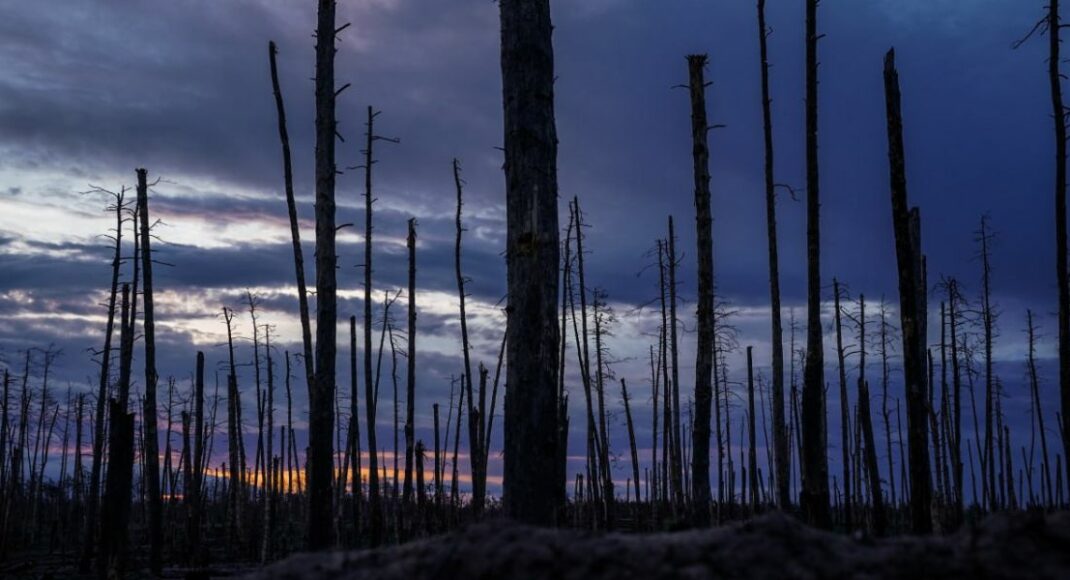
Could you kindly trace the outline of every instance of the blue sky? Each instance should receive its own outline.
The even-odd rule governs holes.
[[[160,259],[175,265],[157,271],[162,374],[187,379],[199,348],[214,366],[224,357],[219,309],[239,306],[247,287],[265,299],[261,319],[277,326],[279,349],[299,350],[279,152],[267,62],[267,41],[276,40],[294,147],[297,188],[306,241],[312,239],[312,95],[314,3],[271,0],[139,2],[56,0],[46,4],[0,0],[0,298],[0,358],[19,369],[20,350],[54,343],[65,351],[56,368],[56,383],[82,389],[96,369],[87,350],[101,343],[109,256],[104,234],[111,225],[103,197],[81,192],[132,184],[136,166],[163,180],[152,190],[153,213],[164,221],[158,232]],[[1011,48],[1042,14],[1043,0],[825,0],[821,6],[821,130],[823,281],[838,277],[855,294],[897,301],[888,185],[881,58],[895,45],[902,81],[910,197],[921,209],[931,280],[955,275],[975,299],[980,277],[973,232],[986,212],[996,233],[994,291],[1001,310],[997,368],[1009,394],[1008,419],[1028,436],[1022,357],[1025,308],[1033,308],[1043,331],[1040,356],[1051,357],[1055,307],[1052,136],[1042,40]],[[657,322],[638,307],[656,296],[656,278],[643,271],[671,213],[679,224],[684,327],[693,327],[693,211],[687,92],[672,88],[686,81],[686,53],[709,53],[709,115],[725,128],[711,132],[715,260],[720,295],[736,308],[741,345],[754,345],[757,366],[768,366],[768,301],[755,2],[676,0],[558,0],[554,2],[561,199],[579,196],[588,217],[589,283],[607,290],[619,320],[611,342],[615,372],[633,385],[641,442],[649,440],[649,391],[644,358]],[[384,290],[404,284],[404,224],[411,215],[420,221],[419,435],[430,441],[430,406],[447,398],[450,375],[461,373],[451,254],[453,195],[449,161],[460,158],[466,181],[466,274],[472,278],[470,311],[479,359],[492,365],[501,330],[497,305],[504,293],[504,192],[496,4],[488,0],[341,0],[339,20],[352,23],[339,46],[338,79],[354,85],[340,98],[339,166],[357,166],[365,106],[381,109],[378,128],[402,143],[381,147],[376,168],[376,286]],[[803,1],[772,0],[768,7],[778,181],[803,189]],[[782,287],[786,303],[804,320],[804,218],[802,201],[779,198]],[[360,313],[361,229],[347,229],[340,239],[341,314]],[[339,178],[339,221],[363,224],[358,171]],[[686,332],[682,386],[688,391],[695,346]],[[1054,425],[1054,375],[1044,363],[1045,393]],[[615,452],[626,451],[622,416],[612,424]],[[838,428],[837,398],[830,397],[830,429]],[[251,394],[251,369],[242,369],[242,387]],[[731,357],[734,375],[743,376],[739,353]],[[627,477],[627,460],[622,454],[619,478]]]

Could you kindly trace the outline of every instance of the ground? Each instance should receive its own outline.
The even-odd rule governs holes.
[[[816,531],[784,515],[769,515],[744,523],[707,530],[638,535],[538,529],[498,520],[472,526],[459,532],[406,545],[376,550],[297,555],[248,576],[251,580],[269,579],[335,580],[348,579],[545,579],[778,578],[1041,578],[1070,578],[1070,513],[1048,514],[994,515],[983,522],[946,537],[877,539]]]

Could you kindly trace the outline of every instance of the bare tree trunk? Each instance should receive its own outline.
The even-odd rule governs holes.
[[[1039,383],[1035,355],[1035,331],[1032,310],[1027,310],[1029,348],[1028,353],[1028,368],[1031,392],[1033,399],[1034,412],[1037,419],[1037,425],[1040,435],[1042,460],[1041,466],[1044,485],[1043,486],[1045,503],[1050,506],[1052,502],[1052,483],[1046,433],[1044,425],[1043,414],[1039,393]]]
[[[899,83],[893,48],[886,56],[884,73],[886,90],[893,217],[899,274],[900,311],[903,345],[904,372],[908,409],[908,423],[912,532],[919,534],[932,532],[930,473],[929,467],[927,389],[925,369],[926,351],[926,289],[924,257],[921,250],[920,213],[917,207],[908,209]]]
[[[325,550],[334,543],[333,527],[327,524],[332,517],[333,443],[332,439],[334,427],[333,403],[335,394],[337,306],[336,255],[335,182],[337,170],[335,160],[335,140],[337,136],[335,74],[336,0],[319,0],[316,39],[316,150],[315,172],[316,184],[315,210],[316,222],[316,281],[317,315],[314,371],[314,381],[309,387],[308,506],[308,550]]]
[[[156,393],[158,380],[156,367],[152,257],[150,241],[151,235],[147,191],[147,172],[143,169],[137,169],[138,182],[137,193],[139,209],[143,287],[143,332],[145,359],[145,391],[143,416],[145,433],[147,493],[149,504],[150,569],[157,576],[162,570],[162,547],[163,539],[158,446]]]
[[[350,337],[350,421],[348,433],[349,447],[351,455],[350,463],[353,471],[352,484],[353,494],[353,501],[352,516],[355,535],[359,539],[361,504],[363,500],[362,479],[362,464],[360,434],[360,426],[358,405],[359,397],[358,393],[356,317],[352,315],[349,320]]]
[[[841,450],[842,454],[844,517],[846,527],[849,531],[853,527],[852,512],[851,467],[850,438],[850,408],[848,399],[845,354],[843,343],[842,328],[841,289],[838,280],[834,279],[834,297],[836,340],[841,414]]]
[[[363,322],[365,356],[364,361],[368,443],[370,463],[369,484],[369,529],[371,546],[378,546],[382,540],[382,518],[380,498],[375,416],[378,390],[378,380],[373,381],[372,370],[372,237],[373,225],[372,167],[374,162],[373,145],[376,140],[374,129],[374,121],[376,114],[371,106],[367,108],[365,159],[365,227],[363,275],[364,279]]]
[[[415,218],[408,220],[408,231],[407,244],[409,260],[408,275],[408,284],[407,373],[406,419],[404,428],[406,449],[403,500],[406,506],[411,505],[413,492],[412,474],[415,449],[415,415],[416,349],[416,239]],[[420,473],[420,482],[422,488],[422,473]]]
[[[122,248],[123,214],[126,209],[124,204],[125,188],[115,198],[116,227],[114,236],[115,248],[112,263],[112,277],[108,305],[108,310],[103,349],[101,355],[101,371],[97,395],[97,403],[93,444],[93,452],[89,491],[86,507],[85,527],[79,571],[83,574],[89,574],[97,529],[97,516],[100,497],[100,491],[105,432],[105,415],[110,377],[110,367],[117,295],[122,258],[121,253]],[[5,420],[6,416],[6,397],[5,399]],[[4,483],[0,479],[0,487]],[[0,458],[0,465],[4,460]]]
[[[473,384],[467,323],[465,279],[462,272],[462,237],[464,229],[462,223],[462,195],[463,189],[458,159],[454,159],[452,166],[457,198],[455,226],[456,230],[454,261],[459,303],[459,312],[464,370],[463,385],[468,401],[468,425],[470,450],[469,455],[473,495],[472,499],[474,511],[477,518],[481,515],[484,496],[480,481],[481,461],[482,453],[479,423],[485,419],[476,410],[476,401],[473,395]]]
[[[269,42],[269,56],[273,89],[277,111],[279,135],[282,146],[285,190],[292,240],[300,317],[302,329],[302,341],[307,385],[312,386],[315,381],[315,375],[309,309],[304,266],[303,250],[301,244],[299,223],[294,192],[291,154],[284,102],[280,86],[276,60],[277,48],[274,42]]]
[[[752,347],[748,346],[746,350],[747,354],[748,389],[748,440],[749,444],[748,453],[749,477],[751,508],[753,512],[758,512],[760,500],[758,493],[759,485],[756,432],[755,419],[756,421],[755,392],[753,366]]]
[[[958,305],[962,298],[958,295],[957,282],[953,278],[948,281],[947,287],[949,300],[949,324],[951,347],[952,381],[953,393],[953,444],[952,448],[953,458],[953,476],[955,481],[956,495],[956,509],[957,521],[961,522],[964,512],[964,498],[963,463],[961,454],[962,444],[961,415],[961,375],[958,340]]]
[[[784,407],[784,359],[780,293],[774,167],[774,154],[768,53],[767,40],[771,30],[766,24],[765,13],[766,0],[758,0],[758,21],[760,45],[762,100],[765,153],[765,189],[770,282],[771,316],[772,331],[771,342],[772,359],[773,453],[777,486],[777,504],[783,511],[791,505],[788,468],[789,458]]]
[[[196,368],[194,398],[195,433],[193,457],[194,457],[191,484],[188,494],[188,504],[190,508],[189,531],[189,545],[188,562],[193,563],[199,563],[201,550],[200,541],[200,536],[202,505],[201,497],[204,479],[202,459],[204,452],[204,375],[205,358],[203,352],[198,351],[196,361]]]
[[[127,559],[128,525],[130,510],[134,455],[134,415],[127,412],[133,352],[133,326],[130,322],[130,286],[123,283],[122,292],[120,354],[120,371],[117,398],[111,400],[108,454],[108,468],[101,514],[102,521],[100,555],[97,560],[98,576],[103,577],[122,578],[125,574]]]
[[[829,510],[826,403],[824,389],[824,359],[821,317],[820,226],[819,170],[818,155],[818,76],[817,45],[819,38],[816,24],[818,0],[807,0],[806,7],[806,180],[807,202],[807,257],[808,265],[807,288],[808,304],[807,341],[802,398],[802,444],[803,454],[802,473],[803,487],[800,500],[804,515],[809,523],[825,529],[831,525]]]
[[[1001,448],[997,448],[995,440],[997,431],[994,432],[995,414],[994,409],[995,401],[994,346],[994,313],[991,302],[990,280],[991,276],[989,244],[992,238],[987,226],[987,216],[982,216],[978,239],[981,245],[982,269],[982,323],[984,334],[985,388],[985,403],[984,476],[988,484],[990,506],[994,509],[999,505],[998,488],[996,481],[996,457],[997,449],[1002,453]]]
[[[243,535],[244,487],[244,461],[242,449],[242,436],[241,401],[238,389],[233,341],[232,321],[235,313],[231,310],[224,307],[223,312],[225,322],[227,326],[229,366],[228,379],[228,455],[230,464],[229,510],[228,541],[234,544],[230,548],[237,551]]]
[[[860,354],[858,388],[859,421],[861,425],[864,449],[864,458],[872,505],[872,519],[874,532],[878,535],[882,535],[886,532],[887,521],[880,479],[870,406],[870,395],[868,382],[865,377],[866,365],[866,330],[865,299],[863,294],[859,299],[860,308],[858,321],[859,327],[859,342]]]
[[[558,303],[557,272],[560,257],[556,167],[557,145],[553,96],[554,70],[549,0],[501,0],[501,65],[503,80],[504,132],[508,235],[507,241],[508,293],[506,384],[510,390],[505,402],[505,427],[504,508],[507,515],[522,522],[546,525],[557,521],[560,498],[554,478],[545,476],[554,471],[558,445],[557,413],[558,329],[555,312]]]
[[[1049,37],[1048,75],[1049,79],[1055,139],[1055,208],[1054,217],[1056,224],[1056,274],[1058,285],[1058,298],[1059,376],[1062,416],[1070,418],[1070,275],[1068,271],[1067,210],[1066,192],[1067,184],[1067,145],[1066,108],[1063,98],[1061,64],[1061,25],[1059,0],[1049,0],[1046,26]],[[1060,427],[1065,454],[1070,457],[1070,425],[1065,424]],[[1066,464],[1068,482],[1070,480],[1070,460]]]
[[[683,457],[681,445],[682,431],[680,414],[678,337],[677,326],[677,299],[675,235],[673,216],[668,217],[668,238],[666,242],[669,304],[668,351],[669,357],[665,365],[671,365],[671,392],[667,390],[666,395],[671,397],[671,426],[667,426],[671,436],[669,440],[671,463],[669,467],[671,471],[672,494],[674,499],[674,509],[682,509],[685,490],[682,478],[683,468]]]
[[[624,405],[629,438],[632,465],[633,477],[636,492],[635,497],[635,504],[637,508],[641,503],[639,489],[639,484],[640,480],[639,473],[639,465],[635,434],[629,398],[625,380],[621,378],[622,397]]]
[[[696,418],[693,436],[692,493],[693,504],[692,509],[695,525],[709,525],[710,516],[709,450],[713,392],[712,379],[716,341],[714,322],[712,227],[708,138],[709,127],[706,110],[704,70],[708,61],[707,55],[690,55],[688,59],[694,173],[697,239],[698,283],[696,379],[695,392]]]

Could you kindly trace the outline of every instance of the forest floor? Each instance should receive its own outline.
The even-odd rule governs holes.
[[[296,555],[250,575],[250,579],[342,580],[347,579],[546,579],[777,578],[995,578],[1070,578],[1070,513],[1053,514],[999,514],[947,536],[877,539],[818,531],[782,515],[766,515],[747,522],[707,530],[649,534],[627,534],[538,529],[500,521],[482,523],[454,533],[404,545],[375,550]]]

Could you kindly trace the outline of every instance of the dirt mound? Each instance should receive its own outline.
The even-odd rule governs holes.
[[[377,550],[298,555],[255,573],[248,578],[337,579],[554,579],[767,578],[1034,578],[1070,578],[1070,513],[1048,515],[1034,514],[999,515],[948,537],[875,539],[816,531],[784,515],[768,515],[746,523],[708,530],[638,535],[538,529],[498,520],[473,526],[463,531],[402,546]]]

